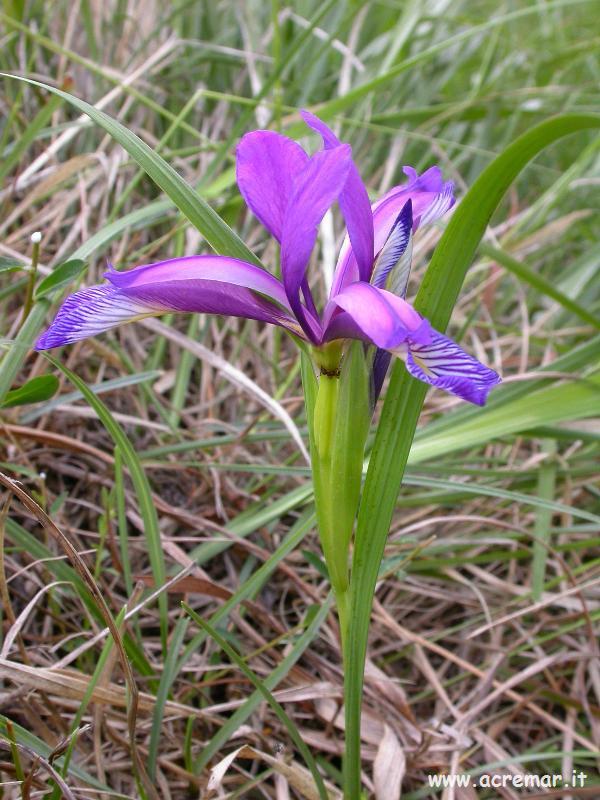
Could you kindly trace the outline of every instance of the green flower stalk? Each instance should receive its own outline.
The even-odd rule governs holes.
[[[346,633],[345,611],[348,601],[350,546],[354,524],[359,503],[365,446],[371,415],[369,396],[369,380],[364,349],[360,343],[352,342],[343,351],[338,343],[334,346],[313,351],[314,362],[318,371],[316,378],[316,395],[311,415],[310,389],[307,390],[307,406],[311,436],[311,456],[318,527],[321,542],[332,586],[337,599],[343,641]],[[305,377],[305,382],[315,381],[314,373]]]

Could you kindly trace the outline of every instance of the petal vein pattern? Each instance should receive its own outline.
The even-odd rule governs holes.
[[[150,308],[146,305],[127,296],[114,287],[105,285],[89,287],[68,297],[62,305],[49,329],[40,336],[35,346],[38,351],[57,347],[99,334],[115,326],[151,315],[164,313],[165,308]]]
[[[371,283],[378,288],[384,288],[401,297],[405,296],[410,273],[412,254],[412,203],[409,199],[403,207],[395,222],[385,243],[375,262]]]
[[[452,340],[434,330],[432,338],[428,344],[409,343],[408,350],[405,354],[407,369],[413,377],[439,388],[444,389],[463,399],[479,405],[484,405],[488,394],[492,387],[501,381],[498,374],[468,354]]]
[[[323,147],[311,157],[295,142],[276,132],[263,130],[246,134],[238,144],[236,172],[240,191],[250,209],[281,244],[281,281],[260,267],[237,259],[216,255],[201,255],[167,260],[121,272],[111,269],[104,275],[108,283],[79,291],[65,299],[49,329],[37,340],[36,349],[57,347],[93,336],[121,324],[171,311],[205,313],[246,318],[280,326],[317,348],[333,340],[356,339],[376,348],[369,358],[375,399],[382,386],[391,355],[401,357],[413,377],[474,403],[483,404],[489,391],[500,379],[498,375],[462,350],[457,344],[437,331],[404,299],[410,272],[413,234],[418,227],[438,219],[454,204],[453,183],[443,181],[439,167],[432,167],[419,176],[412,167],[403,168],[409,182],[394,188],[372,206],[354,162],[350,146],[342,143],[326,124],[308,112],[301,112],[306,124],[321,135]],[[317,308],[306,273],[323,215],[338,200],[347,226],[328,301],[322,313]]]

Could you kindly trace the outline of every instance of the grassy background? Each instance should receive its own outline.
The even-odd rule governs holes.
[[[77,385],[42,356],[7,346],[18,332],[25,293],[22,272],[0,272],[1,382],[19,366],[15,384],[51,371],[62,381],[58,399],[1,411],[2,471],[20,481],[42,510],[22,506],[12,489],[4,494],[0,528],[3,647],[0,651],[0,790],[6,798],[50,795],[49,760],[76,797],[138,797],[131,764],[143,762],[161,798],[207,795],[208,768],[241,745],[250,745],[222,780],[225,797],[311,797],[301,757],[285,727],[236,663],[181,610],[181,600],[214,625],[279,700],[336,791],[342,740],[340,644],[315,537],[308,466],[284,421],[287,413],[306,438],[297,354],[287,339],[252,322],[192,317],[140,323],[66,349],[57,357],[84,382]],[[578,387],[597,387],[598,351],[598,139],[585,132],[554,145],[522,174],[495,218],[454,312],[450,333],[505,376],[501,408],[472,411],[439,392],[429,394],[382,567],[369,650],[363,732],[364,785],[367,796],[409,798],[441,796],[427,788],[426,774],[445,771],[588,774],[585,797],[597,796],[600,694],[597,654],[598,580],[598,402],[579,400]],[[461,195],[493,157],[530,126],[558,112],[597,110],[600,28],[594,3],[317,3],[91,3],[13,3],[0,13],[0,69],[59,86],[108,112],[160,153],[274,270],[278,252],[245,209],[235,187],[232,155],[240,133],[266,124],[303,137],[297,107],[319,108],[340,126],[374,198],[402,179],[401,166],[440,164]],[[85,284],[99,280],[107,260],[124,267],[206,249],[202,240],[114,140],[40,89],[3,79],[0,97],[0,257],[28,262],[31,232],[42,230],[42,272],[76,256],[86,259]],[[338,218],[325,224],[312,276],[322,296],[341,231]],[[440,228],[419,238],[409,296],[413,296]],[[119,648],[111,648],[95,586],[120,620]],[[457,790],[456,798],[520,796],[507,790]],[[137,713],[127,716],[125,684],[139,691]],[[75,546],[92,575],[67,556],[61,533]],[[528,398],[544,369],[546,394]],[[38,323],[51,312],[37,304]],[[253,381],[240,387],[238,369]]]

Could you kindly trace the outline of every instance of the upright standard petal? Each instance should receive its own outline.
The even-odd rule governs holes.
[[[236,152],[236,176],[239,189],[246,203],[260,221],[275,238],[281,241],[284,216],[296,179],[307,165],[309,158],[301,146],[292,140],[275,132],[265,130],[248,133],[241,139]]]
[[[432,222],[444,215],[454,204],[454,186],[452,182],[444,182],[439,167],[433,166],[419,177],[413,167],[404,167],[404,172],[409,178],[408,184],[400,185],[393,188],[373,205],[373,212],[375,231],[375,248],[377,252],[381,249],[399,212],[408,199],[412,201],[413,230],[424,224]]]
[[[412,238],[412,203],[410,198],[403,207],[388,237],[375,262],[371,279],[371,283],[378,288],[384,288],[401,298],[405,299],[411,267],[413,243]],[[373,357],[372,370],[372,398],[374,405],[377,401],[391,360],[391,352],[378,347]]]
[[[342,145],[333,149],[321,151],[312,156],[301,174],[297,176],[284,218],[281,242],[281,264],[283,283],[291,307],[309,336],[311,336],[305,310],[300,301],[299,291],[303,284],[308,263],[317,238],[318,226],[327,210],[339,196],[346,181],[351,162],[351,148],[347,145]]]
[[[405,358],[407,369],[412,376],[424,382],[447,391],[463,399],[478,405],[484,405],[490,389],[501,381],[500,376],[493,370],[484,365],[468,354],[449,338],[436,331],[432,331],[432,340],[426,344],[409,341],[398,354]]]
[[[412,167],[405,167],[404,170],[410,181],[406,184],[397,186],[392,189],[372,206],[374,230],[374,256],[378,255],[384,246],[397,219],[406,202],[410,199],[412,204],[413,231],[421,225],[431,222],[445,214],[454,203],[453,186],[452,182],[443,182],[439,167],[432,167],[419,177]],[[350,242],[347,236],[344,241],[339,255],[331,295],[339,291],[342,285],[340,277],[357,271],[357,267]]]
[[[353,161],[350,166],[346,183],[340,195],[339,201],[341,210],[345,220],[352,249],[355,258],[353,262],[346,262],[349,268],[347,274],[336,276],[334,280],[340,287],[354,281],[359,280],[368,281],[373,261],[374,238],[373,221],[370,203],[367,190]],[[332,130],[320,119],[308,111],[302,111],[301,115],[307,125],[317,131],[321,135],[325,149],[332,149],[339,146],[340,142]],[[356,266],[355,271],[350,268]]]
[[[108,271],[109,284],[87,288],[68,297],[59,310],[51,326],[40,338],[36,344],[38,350],[60,346],[98,334],[121,324],[171,311],[221,314],[259,320],[284,327],[302,337],[302,330],[287,310],[287,299],[280,283],[261,268],[225,257],[207,256],[171,260],[141,267],[125,272]]]
[[[371,283],[378,288],[384,288],[400,297],[405,297],[411,267],[412,249],[412,204],[410,198],[403,207],[394,224],[388,237],[375,262]]]

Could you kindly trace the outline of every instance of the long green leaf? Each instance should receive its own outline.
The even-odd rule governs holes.
[[[220,217],[178,173],[147,145],[118,121],[86,102],[52,86],[31,79],[0,72],[1,76],[25,82],[47,90],[89,116],[92,120],[106,131],[129,153],[136,162],[158,185],[187,219],[201,233],[216,252],[259,264],[258,259]],[[48,307],[45,300],[35,304],[10,351],[3,357],[0,366],[0,403],[9,390],[31,346],[42,326]],[[159,200],[147,207],[136,211],[99,232],[72,254],[72,259],[85,258],[97,247],[114,237],[125,228],[149,217],[162,215],[172,204],[166,200]]]
[[[4,400],[12,385],[18,373],[27,354],[30,350],[42,325],[49,306],[47,300],[43,299],[34,304],[28,316],[8,350],[2,358],[0,365],[0,404]]]
[[[478,25],[468,25],[458,33],[417,52],[396,64],[384,73],[362,83],[347,92],[318,106],[318,115],[327,120],[375,92],[383,90],[393,79],[415,67],[421,66],[443,52],[459,46],[488,32],[520,19],[540,13],[540,6],[532,5],[493,17]],[[548,12],[555,9],[571,7],[575,4],[586,4],[591,0],[555,0],[544,5],[544,11]],[[296,135],[298,129],[294,126],[288,129],[292,135]]]
[[[427,386],[410,378],[401,362],[394,365],[369,465],[358,520],[351,579],[351,623],[349,635],[346,680],[346,748],[344,785],[347,799],[356,800],[360,797],[360,711],[370,615],[378,572],[397,498]],[[545,121],[519,137],[481,173],[453,215],[436,249],[417,296],[415,305],[440,331],[446,328],[469,266],[493,214],[513,180],[538,153],[557,140],[578,131],[600,127],[600,117],[596,115],[569,114]]]
[[[60,105],[62,101],[60,97],[52,97],[40,110],[35,117],[27,126],[20,137],[16,140],[10,152],[0,165],[0,183],[3,183],[6,177],[17,164],[27,149],[33,142],[43,129],[50,121],[53,115]]]

